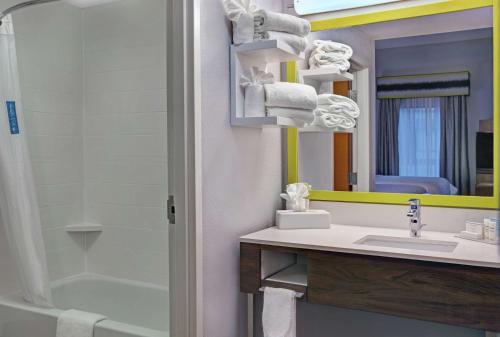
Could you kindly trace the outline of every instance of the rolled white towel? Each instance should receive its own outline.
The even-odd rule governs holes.
[[[292,108],[294,109],[313,110],[317,108],[318,100],[318,96],[314,87],[303,84],[283,82],[276,82],[278,83],[264,84],[266,95],[266,107]]]
[[[308,21],[291,15],[269,11],[263,9],[259,9],[254,12],[254,28],[256,32],[276,31],[288,33],[304,37],[310,33],[312,27]]]
[[[358,118],[360,114],[360,110],[358,104],[351,99],[347,97],[333,94],[322,94],[318,96],[318,107],[331,113],[337,114],[338,113],[343,113],[353,118]]]
[[[244,115],[247,117],[262,117],[266,115],[265,102],[265,95],[264,84],[269,83],[274,83],[274,79],[273,74],[261,71],[256,67],[252,67],[249,71],[248,75],[242,75],[240,79],[240,85],[245,89],[245,106]]]
[[[233,43],[235,44],[248,43],[254,41],[254,20],[253,11],[255,10],[254,6],[249,1],[235,0],[223,0],[223,5],[227,18],[232,22],[233,28]]]
[[[303,37],[288,33],[281,32],[275,31],[267,31],[265,32],[255,32],[254,36],[254,40],[278,40],[282,41],[287,44],[294,49],[295,53],[299,54],[304,51],[307,47],[307,39]]]
[[[298,122],[298,126],[301,127],[305,126],[305,125],[313,122],[315,118],[314,114],[314,110],[295,109],[291,108],[269,107],[267,109],[267,116],[278,116],[285,117],[293,119]]]
[[[331,53],[348,60],[353,56],[353,51],[351,47],[345,44],[337,42],[325,40],[313,40],[313,46],[316,51],[324,53]]]
[[[341,72],[345,72],[349,70],[351,65],[347,58],[340,57],[335,54],[331,53],[322,53],[315,50],[312,53],[309,59],[309,63],[310,69],[327,68],[338,68]]]
[[[348,115],[341,113],[338,114],[330,113],[326,110],[321,108],[317,108],[314,113],[314,120],[311,125],[327,128],[335,128],[350,129],[356,127],[356,120],[352,117]]]

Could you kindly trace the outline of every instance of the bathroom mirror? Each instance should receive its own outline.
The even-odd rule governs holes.
[[[347,96],[358,102],[361,112],[354,129],[331,132],[313,132],[289,131],[289,179],[310,183],[315,191],[311,198],[324,200],[399,203],[406,202],[409,197],[418,196],[428,205],[498,208],[497,168],[498,122],[498,99],[494,94],[498,79],[498,44],[496,2],[488,5],[450,1],[450,6],[439,4],[422,6],[412,11],[397,10],[366,16],[334,19],[313,23],[314,32],[310,35],[310,40],[330,40],[350,45],[354,51],[349,72],[353,75],[353,81],[332,83],[331,93]]]

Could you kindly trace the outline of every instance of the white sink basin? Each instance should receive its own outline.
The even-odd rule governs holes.
[[[457,242],[447,241],[428,240],[419,238],[412,238],[394,237],[386,236],[368,235],[357,241],[353,244],[357,244],[371,246],[397,248],[412,250],[418,250],[440,252],[453,252],[458,244]]]

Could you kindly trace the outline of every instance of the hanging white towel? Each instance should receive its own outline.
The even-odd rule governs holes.
[[[244,115],[247,117],[262,117],[266,115],[265,100],[265,95],[264,84],[269,84],[274,83],[274,77],[272,73],[268,73],[261,71],[256,67],[252,67],[247,77],[242,75],[240,79],[240,85],[245,89],[245,94]]]
[[[254,12],[255,33],[256,32],[277,31],[284,32],[304,37],[310,33],[311,27],[309,21],[287,14],[280,13],[264,10],[266,9],[259,9]]]
[[[314,50],[323,53],[330,53],[348,60],[353,56],[353,51],[351,47],[347,45],[340,43],[332,41],[324,40],[314,40],[313,43]]]
[[[267,31],[263,32],[255,32],[254,39],[257,40],[279,40],[289,45],[293,49],[296,54],[299,54],[304,51],[307,47],[308,42],[306,38],[299,36],[293,34],[275,31]]]
[[[67,310],[61,314],[58,318],[57,322],[57,326],[56,337],[93,337],[95,325],[99,322],[106,319],[106,317],[98,314],[91,313],[75,310]]]
[[[311,86],[303,84],[283,82],[278,82],[271,84],[265,84],[264,86],[266,94],[266,106],[271,107],[290,108],[294,109],[313,110],[317,108],[318,98],[315,88]]]
[[[314,111],[312,110],[295,109],[291,108],[267,107],[267,115],[272,116],[278,116],[285,117],[293,119],[297,122],[298,126],[304,126],[309,123],[313,122],[314,118]]]
[[[328,111],[330,113],[342,113],[347,115],[353,118],[358,118],[360,114],[360,109],[356,102],[349,98],[344,96],[332,94],[322,94],[318,96],[318,107]]]
[[[276,288],[266,287],[264,291],[264,305],[262,318],[264,337],[296,337],[296,293],[292,290]]]
[[[232,22],[233,28],[233,43],[235,44],[248,43],[253,41],[254,37],[254,18],[253,11],[256,9],[251,0],[223,0],[223,5],[227,18]]]
[[[332,128],[353,129],[356,125],[356,120],[352,117],[345,114],[340,113],[336,114],[330,113],[328,111],[321,108],[318,108],[314,113],[314,120],[311,125],[322,127],[327,129]]]

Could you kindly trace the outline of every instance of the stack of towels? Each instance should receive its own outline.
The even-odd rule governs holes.
[[[353,54],[353,50],[350,46],[340,43],[331,41],[319,40],[315,40],[313,43],[313,48],[309,60],[310,69],[327,68],[338,68],[342,72],[347,72],[350,68],[350,63],[349,61]]]
[[[306,20],[287,14],[273,12],[260,9],[254,12],[254,40],[280,40],[286,43],[294,49],[297,54],[304,51],[307,47],[307,40],[305,37],[310,33],[311,29],[310,23]]]
[[[248,75],[240,77],[240,85],[245,89],[245,117],[281,116],[293,119],[300,128],[314,121],[315,117],[314,112],[318,106],[318,96],[314,87],[308,85],[302,84],[282,82],[274,82],[273,76],[254,67]]]
[[[360,114],[358,104],[349,98],[343,96],[332,94],[322,94],[318,96],[318,106],[314,113],[314,119],[312,125],[324,128],[333,128],[350,129],[356,127],[356,120]]]
[[[298,54],[307,48],[307,40],[305,37],[310,33],[311,29],[310,23],[306,20],[291,15],[269,11],[262,9],[257,9],[251,0],[223,0],[226,15],[233,25],[233,40],[235,44],[248,43],[257,40],[279,40],[287,44]]]
[[[270,84],[264,84],[266,99],[265,103],[267,115],[272,116],[278,116],[291,118],[295,121],[298,127],[303,127],[314,121],[314,112],[318,106],[318,96],[314,87],[304,84],[281,82]]]

